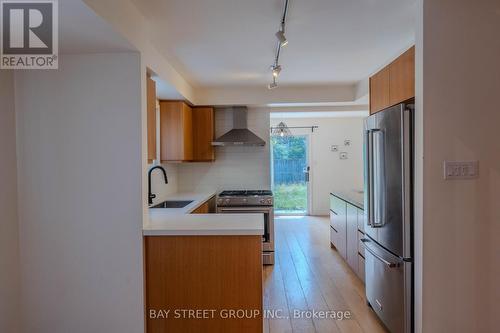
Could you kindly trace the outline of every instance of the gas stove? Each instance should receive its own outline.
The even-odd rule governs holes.
[[[273,195],[272,191],[266,190],[232,190],[228,191],[222,191],[218,196],[217,205],[221,207],[226,206],[273,206]]]
[[[223,214],[240,214],[257,213],[263,215],[264,232],[262,236],[263,243],[262,252],[264,265],[271,265],[275,263],[274,246],[274,222],[273,193],[268,190],[233,190],[220,192],[217,199],[217,212]]]

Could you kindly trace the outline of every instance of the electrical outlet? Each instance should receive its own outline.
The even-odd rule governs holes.
[[[351,144],[351,140],[347,139],[344,141],[344,146],[350,146]]]
[[[334,152],[338,152],[338,145],[332,145],[331,147],[331,151]]]
[[[478,161],[444,161],[444,179],[449,180],[474,179],[478,178],[479,174],[479,170]]]
[[[339,156],[340,159],[343,160],[348,159],[348,153],[346,152],[341,152]]]

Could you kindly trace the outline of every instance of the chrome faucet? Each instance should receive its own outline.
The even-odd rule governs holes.
[[[167,175],[165,169],[161,166],[158,165],[151,168],[148,173],[148,204],[151,205],[153,204],[153,199],[156,198],[156,195],[152,193],[151,188],[151,179],[152,171],[156,170],[154,169],[159,169],[163,172],[165,183],[166,184],[168,184],[168,180]]]

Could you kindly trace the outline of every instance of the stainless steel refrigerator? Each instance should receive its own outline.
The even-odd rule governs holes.
[[[365,251],[366,296],[369,304],[391,333],[413,333],[413,212],[413,136],[413,104],[400,104],[370,116],[365,120],[364,131],[365,215],[365,236],[363,240]]]

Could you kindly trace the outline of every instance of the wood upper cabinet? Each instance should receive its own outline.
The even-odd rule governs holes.
[[[195,107],[192,109],[193,115],[193,161],[215,161],[215,150],[211,143],[214,139],[214,109],[211,107]]]
[[[389,68],[386,67],[374,75],[370,79],[370,109],[371,113],[373,113],[382,110],[390,104],[390,97],[389,93],[390,85],[390,73]]]
[[[415,47],[412,47],[387,66],[377,73],[370,77],[370,114],[372,114],[412,98],[415,96]]]
[[[160,101],[160,126],[161,160],[168,162],[180,162],[193,160],[193,133],[192,108],[184,102],[180,101]]]
[[[390,85],[389,89],[390,95],[390,105],[394,105],[414,97],[415,95],[415,47],[412,47],[395,60],[389,67],[390,75]]]
[[[157,151],[156,138],[156,85],[154,81],[148,75],[146,80],[147,82],[147,139],[148,163],[152,163],[156,158]]]
[[[214,119],[214,109],[211,107],[191,107],[183,101],[160,101],[160,124],[161,160],[167,162],[206,162],[215,160],[215,155],[214,148],[211,144],[214,139],[215,128]]]

